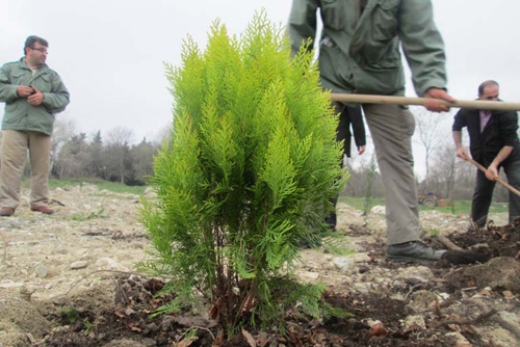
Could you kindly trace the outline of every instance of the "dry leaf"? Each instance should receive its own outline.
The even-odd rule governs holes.
[[[134,324],[129,324],[127,325],[130,330],[134,332],[141,333],[142,331],[143,330],[136,325]]]
[[[260,347],[265,347],[267,344],[269,342],[267,333],[263,332],[262,332],[258,335],[257,340],[257,346]]]
[[[220,328],[217,333],[216,337],[212,344],[212,347],[217,347],[222,345],[223,343],[224,345],[224,330],[221,328]]]
[[[456,324],[448,324],[447,326],[452,330],[459,333],[462,331],[460,325]]]
[[[194,342],[198,340],[198,337],[196,336],[192,336],[183,340],[178,343],[174,344],[174,346],[179,347],[187,347],[191,345]]]
[[[252,335],[247,331],[244,329],[242,329],[242,334],[246,339],[248,343],[251,347],[256,347],[256,342]]]
[[[376,336],[377,337],[386,337],[388,333],[386,329],[383,324],[384,323],[376,323],[370,328],[369,333],[368,333],[370,337]]]
[[[474,346],[470,344],[465,342],[458,342],[455,347],[472,347]]]

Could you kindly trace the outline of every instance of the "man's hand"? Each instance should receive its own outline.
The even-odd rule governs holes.
[[[34,92],[35,93],[28,97],[28,102],[33,106],[37,106],[43,103],[43,102],[45,98],[44,94],[34,87],[33,86]]]
[[[456,156],[464,160],[467,160],[468,158],[468,156],[464,148],[461,146],[462,147],[458,147],[456,152]]]
[[[424,106],[429,110],[435,112],[445,112],[449,111],[449,107],[441,102],[440,100],[451,102],[455,102],[455,99],[450,96],[444,89],[436,88],[431,88],[422,96],[429,99]]]
[[[498,172],[497,167],[492,164],[488,167],[488,168],[485,174],[488,179],[492,181],[495,181],[498,176]]]
[[[363,146],[359,146],[358,149],[358,154],[361,155],[365,152],[366,147],[364,144]]]
[[[17,91],[18,95],[22,98],[25,98],[33,94],[34,92],[33,88],[28,86],[19,86],[17,87]]]

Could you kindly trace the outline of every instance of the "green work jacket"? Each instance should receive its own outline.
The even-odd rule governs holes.
[[[0,102],[5,102],[5,109],[2,124],[2,130],[35,131],[51,135],[53,130],[53,125],[55,118],[55,114],[64,110],[69,103],[70,99],[69,93],[58,74],[45,64],[33,74],[29,67],[22,58],[20,61],[8,63],[4,65],[0,68]],[[37,106],[33,106],[28,103],[27,98],[22,98],[18,96],[17,90],[18,86],[33,86],[45,95],[43,103]]]
[[[430,0],[368,0],[364,11],[360,10],[360,0],[293,0],[288,27],[293,55],[297,53],[303,43],[316,37],[318,8],[324,25],[320,41],[319,66],[323,88],[339,93],[378,94],[383,95],[403,95],[405,90],[405,79],[400,50],[400,45],[412,72],[413,83],[416,92],[420,97],[430,88],[446,88],[445,56],[443,40],[433,21],[433,12]],[[307,48],[313,49],[313,43]]]

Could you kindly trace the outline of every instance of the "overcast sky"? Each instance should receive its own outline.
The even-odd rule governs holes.
[[[215,19],[219,18],[231,33],[242,33],[256,10],[265,9],[271,21],[286,24],[290,12],[291,0],[197,0],[187,1],[165,0],[132,1],[98,0],[83,1],[61,0],[0,0],[0,63],[18,60],[23,54],[23,44],[27,36],[33,34],[41,36],[49,41],[48,65],[59,73],[71,93],[71,104],[59,117],[75,120],[77,130],[90,134],[98,130],[104,133],[121,126],[131,129],[137,142],[146,137],[152,139],[171,122],[171,97],[167,89],[163,62],[179,65],[182,41],[189,33],[200,46],[205,45],[208,28]],[[449,93],[457,99],[475,99],[478,84],[486,79],[495,79],[501,84],[500,97],[507,101],[520,102],[520,31],[518,27],[520,3],[514,0],[433,0],[436,23],[444,37],[448,59]],[[409,83],[407,94],[415,96]]]

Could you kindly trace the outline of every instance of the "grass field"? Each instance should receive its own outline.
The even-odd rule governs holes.
[[[145,192],[146,186],[128,186],[121,183],[105,181],[101,179],[83,178],[78,179],[68,179],[64,180],[50,179],[49,182],[49,189],[60,188],[64,188],[68,186],[80,186],[84,184],[84,183],[96,185],[101,190],[105,189],[109,191],[120,193],[129,193],[141,195]],[[29,180],[24,181],[24,186],[29,187]]]
[[[461,214],[469,214],[471,207],[471,201],[467,200],[454,200],[452,206],[434,207],[420,206],[420,211],[431,210],[436,210],[444,213]],[[359,210],[363,211],[365,203],[365,198],[359,198],[340,196],[339,201],[347,204],[354,207]],[[496,202],[492,202],[489,213],[495,213],[508,212],[508,203],[502,202],[498,203]],[[369,209],[374,206],[381,205],[385,205],[384,199],[380,198],[375,198],[371,201]]]
[[[94,184],[101,190],[105,189],[109,191],[120,193],[129,193],[141,195],[145,192],[146,186],[129,186],[115,182],[109,182],[101,179],[83,178],[78,179],[68,179],[64,180],[50,179],[49,182],[49,188],[53,189],[58,187],[63,188],[69,186],[79,186],[85,183]],[[420,206],[420,211],[431,210],[436,210],[444,213],[461,214],[469,214],[471,207],[471,201],[467,200],[454,200],[452,206],[434,207]],[[365,203],[365,198],[360,198],[340,196],[339,201],[347,204],[363,212]],[[489,213],[497,213],[508,212],[508,203],[504,202],[492,202]],[[369,209],[378,205],[385,205],[385,202],[383,198],[372,198]],[[29,188],[29,180],[24,179],[23,184],[25,188]]]

